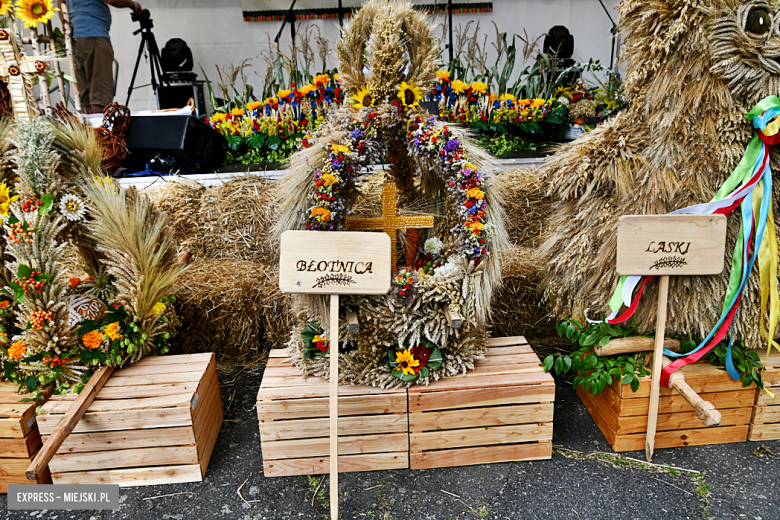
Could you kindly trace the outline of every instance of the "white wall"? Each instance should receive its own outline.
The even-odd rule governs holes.
[[[266,45],[266,31],[274,38],[282,22],[245,22],[242,17],[240,0],[141,0],[144,7],[150,9],[154,25],[153,31],[161,48],[168,39],[176,37],[184,39],[192,49],[196,64],[195,71],[199,73],[199,63],[213,82],[217,78],[215,64],[223,65],[238,62],[245,58],[253,58],[254,70],[263,75],[266,67],[259,57],[260,52]],[[465,25],[470,18],[480,22],[481,32],[487,33],[489,43],[494,37],[493,20],[502,32],[523,34],[523,28],[533,39],[555,25],[566,25],[575,37],[575,59],[586,62],[589,58],[600,59],[605,66],[609,64],[611,43],[610,22],[597,0],[493,0],[493,13],[454,15],[454,26]],[[129,9],[112,9],[113,19],[111,37],[119,65],[119,75],[117,87],[117,101],[124,103],[141,37],[131,35],[140,26],[131,20]],[[156,108],[150,86],[133,92],[130,105],[132,109]],[[303,22],[317,24],[332,44],[338,39],[338,22],[334,20],[315,20]],[[149,83],[149,65],[142,60],[136,85]],[[286,50],[289,42],[289,31],[285,29],[281,46]],[[260,78],[252,74],[249,82],[260,86]],[[496,53],[490,48],[488,62],[492,63]],[[618,0],[603,0],[607,7],[616,4]],[[618,20],[617,12],[610,7],[613,19]],[[333,54],[329,66],[336,65]]]

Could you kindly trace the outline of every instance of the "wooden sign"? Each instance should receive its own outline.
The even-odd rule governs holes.
[[[328,338],[330,342],[329,418],[330,439],[329,462],[329,475],[331,519],[337,520],[339,508],[338,483],[338,413],[339,295],[372,295],[385,294],[389,291],[391,283],[391,237],[385,233],[355,232],[287,231],[281,237],[280,272],[280,288],[282,292],[304,294],[330,294],[330,301]]]
[[[391,282],[391,240],[387,234],[367,232],[287,231],[281,236],[280,275],[280,291],[287,293],[356,295],[385,294],[389,291]]]
[[[644,275],[648,276],[671,275],[713,275],[722,272],[724,265],[725,244],[727,220],[725,215],[702,215],[680,214],[674,215],[623,216],[618,220],[617,272],[621,275]]]
[[[718,274],[723,271],[727,224],[725,215],[707,215],[679,214],[675,215],[637,215],[620,217],[618,223],[617,258],[617,272],[622,275],[660,276],[659,281],[656,332],[646,442],[646,457],[649,462],[653,457],[660,392],[660,379],[664,358],[663,353],[668,299],[669,275],[709,275]],[[702,413],[708,417],[707,425],[720,423],[720,415],[711,404],[700,399]]]

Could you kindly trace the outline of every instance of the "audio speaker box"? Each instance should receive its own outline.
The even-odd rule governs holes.
[[[132,117],[127,137],[128,156],[123,165],[131,172],[145,170],[148,164],[150,170],[165,173],[178,170],[182,173],[202,173],[216,170],[221,167],[228,149],[227,140],[207,124],[195,117],[178,115],[156,115],[154,116],[136,116]]]

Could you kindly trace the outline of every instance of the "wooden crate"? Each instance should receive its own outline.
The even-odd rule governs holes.
[[[0,493],[7,493],[7,485],[12,484],[43,484],[52,483],[48,468],[41,474],[36,482],[28,481],[25,475],[26,470],[39,449],[42,443],[35,412],[36,405],[31,402],[25,402],[21,400],[29,398],[29,394],[18,394],[18,385],[6,382],[0,384]],[[50,395],[50,391],[45,396]]]
[[[763,381],[766,389],[774,395],[774,399],[764,390],[758,389],[756,392],[748,436],[748,440],[757,441],[776,440],[780,439],[780,354],[773,349],[766,363],[766,369],[763,376]],[[766,360],[766,350],[757,351],[762,361]]]
[[[719,426],[707,427],[696,415],[693,409],[677,390],[661,387],[655,449],[687,446],[742,442],[747,439],[752,404],[755,399],[756,385],[744,388],[741,382],[732,380],[725,371],[704,362],[699,362],[682,368],[687,383],[706,401],[710,401],[723,416]],[[593,419],[615,452],[640,451],[645,449],[651,377],[640,377],[640,388],[633,393],[629,385],[623,385],[618,381],[605,388],[603,394],[592,396],[578,387],[577,393]]]
[[[271,350],[257,399],[257,411],[259,420],[265,476],[279,476],[325,474],[329,472],[329,382],[323,378],[311,377],[305,380],[301,376],[301,372],[286,360],[285,350]],[[409,443],[408,435],[407,396],[405,389],[382,389],[365,386],[344,386],[339,386],[339,472],[352,472],[407,468]]]
[[[409,389],[410,468],[423,469],[511,461],[550,459],[552,454],[553,414],[555,386],[552,376],[543,372],[539,359],[523,337],[490,338],[485,360],[475,362],[475,369],[463,377],[451,377],[432,383],[428,386],[416,385]]]
[[[223,419],[222,404],[214,354],[150,357],[113,373],[49,464],[54,484],[118,484],[123,487],[201,481],[206,471]],[[74,395],[54,396],[42,409],[38,421],[45,442],[74,399]]]

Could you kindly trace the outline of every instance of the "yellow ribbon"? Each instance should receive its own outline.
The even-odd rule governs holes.
[[[766,136],[773,136],[780,131],[780,117],[776,117],[769,123],[766,126],[761,132]]]

